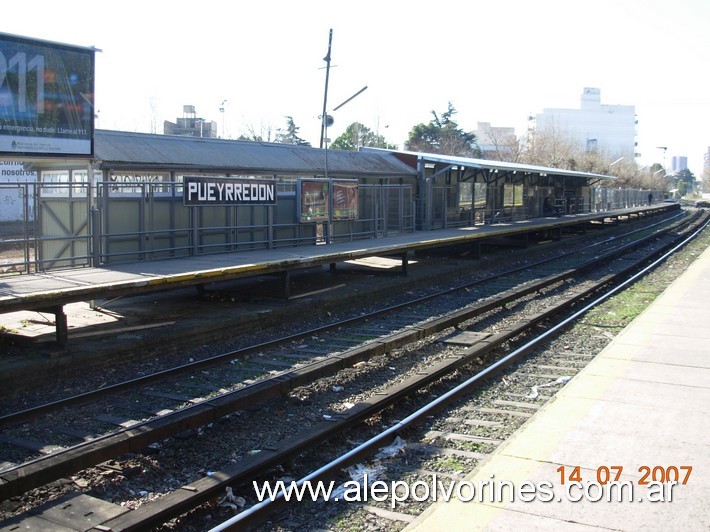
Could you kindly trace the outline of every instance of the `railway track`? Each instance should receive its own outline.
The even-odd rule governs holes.
[[[27,436],[33,426],[47,428],[49,415],[56,427],[52,432],[84,438],[92,427],[67,426],[67,413],[78,419],[115,423],[124,420],[131,424],[119,431],[103,434],[79,445],[38,457],[23,465],[7,468],[0,473],[5,481],[0,486],[3,498],[17,496],[27,490],[129,452],[137,452],[177,433],[193,430],[248,409],[261,402],[275,400],[310,384],[317,378],[326,378],[413,343],[436,344],[436,338],[427,340],[427,335],[440,335],[468,321],[477,319],[505,306],[516,305],[508,314],[518,313],[523,302],[539,292],[555,293],[579,274],[579,267],[588,270],[602,260],[600,251],[588,250],[586,256],[579,250],[558,259],[554,267],[550,261],[506,274],[517,279],[493,282],[489,279],[458,286],[444,294],[421,296],[405,304],[378,313],[381,321],[374,323],[375,316],[360,317],[331,325],[331,338],[326,330],[309,331],[265,345],[252,346],[239,353],[229,353],[218,359],[203,361],[188,369],[197,372],[188,374],[185,367],[114,387],[107,403],[97,407],[97,401],[106,391],[70,398],[68,404],[55,403],[4,416],[3,438],[11,443],[18,426],[28,428],[18,448],[37,448],[40,443]],[[400,384],[396,390],[376,392],[387,397],[373,406],[367,402],[342,412],[334,412],[322,429],[312,428],[319,423],[307,423],[311,437],[293,436],[289,453],[300,451],[328,438],[342,429],[371,416],[415,390],[439,380],[453,370],[487,357],[491,351],[526,333],[531,323],[543,323],[553,315],[552,311],[528,319],[526,326],[510,327],[503,331],[477,333],[474,343],[463,349],[465,356],[458,347],[429,367],[421,368],[411,361],[412,372],[426,374]],[[225,487],[211,474],[202,481],[207,485],[178,491],[187,502],[173,507],[170,495],[162,498],[166,511],[147,510],[130,512],[132,519],[139,519],[142,512],[153,512],[153,525],[184,510],[198,499],[204,500]],[[254,475],[285,460],[280,452],[264,449],[253,458],[239,461],[240,475]],[[646,236],[637,235],[634,243],[619,241],[604,243],[617,256],[650,241],[656,249],[668,244],[661,241],[670,238],[645,228]],[[117,410],[135,405],[145,417],[146,406],[151,415],[148,420],[136,419],[130,408],[117,415]],[[263,371],[260,361],[271,367],[268,378],[254,372]],[[621,271],[633,268],[631,259],[623,259]],[[222,383],[226,381],[241,383],[230,390]],[[79,405],[88,403],[88,410],[78,411]],[[176,377],[179,381],[164,382],[165,377]],[[189,395],[190,389],[208,393]],[[477,304],[470,305],[473,290]],[[580,293],[597,288],[577,288]],[[296,420],[294,427],[304,426],[304,422]],[[250,376],[234,379],[245,371]],[[100,414],[108,408],[113,414]],[[266,348],[278,350],[267,354]],[[603,278],[597,284],[610,281]],[[249,359],[237,359],[251,354]],[[41,441],[44,449],[50,445]],[[197,495],[185,497],[188,492]]]
[[[414,411],[403,416],[400,411],[388,416],[389,426],[381,432],[371,431],[364,443],[354,446],[296,480],[286,479],[295,486],[338,479],[327,503],[323,498],[309,505],[309,499],[285,501],[281,492],[275,499],[257,502],[240,514],[214,527],[210,531],[238,530],[267,523],[273,527],[288,530],[328,527],[327,523],[347,522],[349,527],[358,527],[396,530],[409,523],[431,503],[433,490],[460,482],[462,473],[470,471],[518,428],[551,397],[553,392],[579,372],[594,355],[570,351],[571,338],[557,334],[613,295],[628,286],[697,236],[708,223],[707,218],[676,246],[643,270],[605,292],[544,332],[513,347],[507,355],[472,375],[429,389],[437,399],[416,401]],[[388,497],[367,501],[364,490],[380,479],[387,485],[425,486],[424,494],[388,492]],[[343,481],[362,486],[361,492],[355,491],[354,503],[343,503]],[[255,492],[258,482],[252,486],[242,485],[242,493]],[[280,477],[271,477],[266,479],[273,487]],[[290,503],[291,513],[278,512]],[[536,355],[530,360],[524,360],[533,350]],[[336,503],[339,483],[341,504]]]

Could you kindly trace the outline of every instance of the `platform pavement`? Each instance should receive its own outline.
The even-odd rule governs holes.
[[[466,478],[476,486],[481,482],[508,481],[519,491],[526,480],[536,484],[548,480],[555,494],[551,502],[524,502],[516,495],[516,502],[501,504],[439,500],[405,529],[418,532],[448,530],[674,530],[697,531],[710,529],[710,247],[604,350],[511,438]],[[576,465],[584,482],[596,482],[598,470],[603,477],[604,467],[623,466],[620,480],[633,482],[633,502],[569,501],[561,484],[561,465],[568,477]],[[666,502],[650,502],[651,488],[638,484],[647,466],[652,471],[655,466],[679,468],[682,481],[685,473],[679,466],[693,466],[686,484],[673,486],[671,494],[665,486]],[[571,494],[576,499],[582,492],[573,487]],[[471,492],[461,491],[465,499]]]

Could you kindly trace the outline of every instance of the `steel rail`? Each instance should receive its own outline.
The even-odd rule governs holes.
[[[614,277],[624,277],[637,268],[637,264],[627,264],[616,273],[606,275],[597,285],[583,290],[554,309],[550,309],[523,321],[518,326],[487,338],[479,346],[465,350],[463,354],[455,360],[441,362],[421,375],[415,376],[378,394],[379,400],[362,402],[346,412],[338,415],[339,420],[322,423],[311,429],[283,441],[279,446],[265,449],[255,457],[246,458],[236,465],[191,484],[158,500],[140,507],[136,510],[103,523],[112,530],[141,530],[177,516],[219,494],[227,485],[248,480],[261,473],[267,468],[282,462],[355,424],[360,420],[365,419],[401,398],[435,381],[446,373],[462,366],[526,331],[533,325],[549,319],[553,315],[598,291],[601,286],[608,285]],[[271,503],[257,505],[242,513],[234,525],[239,527],[254,525],[265,517],[265,512],[272,508]],[[360,458],[379,445],[388,436],[384,435],[376,439],[367,451],[359,447],[347,455],[353,460]],[[481,378],[489,377],[504,364],[497,363],[488,369]],[[336,473],[343,462],[339,461],[329,470]],[[534,344],[530,342],[517,351],[530,350]],[[674,242],[664,246],[664,250],[672,246]],[[553,333],[548,331],[543,338]],[[513,363],[509,355],[506,360]],[[309,476],[301,480],[310,480]]]
[[[485,369],[481,371],[375,436],[351,450],[298,480],[296,485],[300,487],[305,483],[331,478],[339,471],[366,456],[372,455],[382,446],[388,444],[404,429],[420,422],[428,416],[438,411],[463,395],[470,393],[471,389],[498,373],[523,357],[551,336],[564,329],[591,310],[647,274],[698,236],[709,224],[707,217],[701,226],[680,242],[641,270],[592,301],[579,310]],[[284,504],[283,491],[274,499],[267,499],[250,507],[232,518],[211,529],[210,532],[222,532],[257,525],[267,518],[265,514]]]
[[[0,475],[0,500],[17,495],[66,475],[125,453],[138,451],[175,433],[201,426],[258,402],[287,393],[294,388],[308,383],[319,377],[330,375],[357,362],[421,339],[426,335],[435,333],[524,296],[571,277],[578,270],[571,269],[527,285],[523,288],[505,291],[500,297],[480,302],[470,308],[457,311],[447,317],[436,319],[419,327],[412,327],[410,331],[400,332],[372,343],[298,369],[252,385],[193,405],[184,409],[69,448],[62,452],[42,457],[4,471]],[[579,267],[588,268],[595,263],[610,259],[605,255],[601,255]],[[614,250],[610,255],[616,256],[636,243],[631,243]],[[655,237],[651,235],[644,240]]]
[[[111,394],[143,386],[192,371],[198,370],[240,357],[342,327],[365,321],[377,316],[440,297],[446,294],[488,282],[494,279],[520,272],[579,253],[579,250],[571,250],[555,256],[491,275],[487,277],[415,298],[368,313],[354,317],[336,321],[325,325],[234,350],[124,381],[97,389],[11,413],[0,415],[0,426],[23,422],[38,416],[52,412],[65,407],[84,404]],[[637,233],[656,228],[687,216],[681,213],[645,227],[633,230],[623,235],[614,236],[592,244],[585,249],[601,246]]]

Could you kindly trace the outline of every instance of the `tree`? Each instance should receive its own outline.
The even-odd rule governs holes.
[[[523,145],[515,134],[507,131],[507,128],[495,128],[490,126],[490,124],[479,124],[478,138],[477,140],[482,152],[482,157],[491,160],[511,162],[519,162],[523,154]]]
[[[612,182],[614,187],[660,190],[667,190],[671,188],[662,166],[656,163],[649,167],[639,168],[633,158],[627,157],[617,162],[618,156],[611,156],[600,151],[581,148],[569,135],[553,126],[542,130],[529,129],[527,136],[523,145],[520,161],[526,164],[544,166],[598,174],[611,175],[616,179]]]
[[[676,173],[673,177],[676,182],[679,193],[683,196],[687,194],[693,193],[695,189],[695,184],[696,178],[690,170],[686,168]]]
[[[345,132],[336,139],[330,146],[333,149],[356,151],[361,147],[371,147],[389,149],[396,149],[396,145],[388,144],[382,135],[377,134],[369,128],[358,122],[354,122],[346,128]]]
[[[272,142],[272,125],[262,123],[258,132],[256,128],[253,124],[247,124],[246,126],[247,133],[242,133],[237,140],[244,141],[269,142]]]
[[[300,128],[296,126],[291,116],[286,116],[287,123],[286,130],[278,129],[274,142],[278,143],[305,146],[310,146],[309,142],[299,137],[298,132]]]
[[[438,116],[436,112],[432,110],[433,119],[427,124],[420,123],[411,130],[406,145],[408,150],[468,157],[481,157],[481,151],[475,134],[471,132],[464,132],[453,119],[457,111],[449,101],[447,111]]]
[[[527,164],[591,172],[595,169],[596,152],[581,153],[569,136],[553,126],[542,130],[538,129],[529,129],[520,162]]]

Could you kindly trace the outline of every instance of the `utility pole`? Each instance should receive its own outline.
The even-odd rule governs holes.
[[[322,122],[321,125],[320,148],[323,148],[326,134],[328,117],[327,112],[327,100],[328,92],[329,74],[331,59],[331,51],[333,30],[330,28],[329,35],[328,50],[327,55],[323,58],[326,63],[326,72],[324,96],[323,109],[321,117]]]
[[[668,149],[668,147],[666,146],[658,146],[657,148],[658,150],[662,150],[663,154],[663,167],[665,170],[666,166],[666,153]]]

